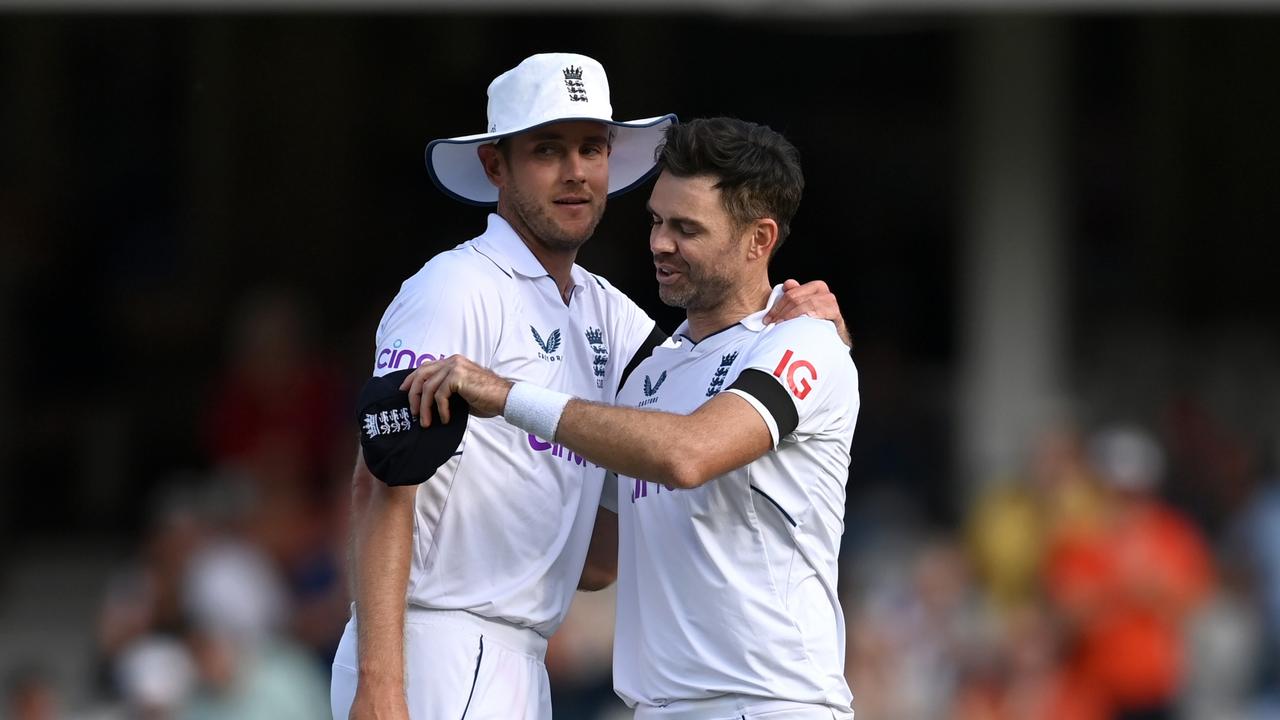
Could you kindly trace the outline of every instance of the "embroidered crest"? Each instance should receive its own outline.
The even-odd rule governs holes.
[[[724,382],[732,365],[739,354],[735,352],[723,355],[719,366],[715,372],[706,392],[706,397],[711,397],[717,394],[722,390]]]
[[[592,368],[598,388],[603,388],[606,369],[609,357],[609,352],[604,342],[602,330],[595,328],[589,327],[585,332],[586,339],[593,352]]]
[[[411,429],[413,422],[409,408],[405,407],[391,410],[365,414],[362,423],[362,430],[365,437],[370,440],[385,435],[402,432]]]
[[[588,99],[582,78],[583,74],[582,67],[571,65],[563,69],[564,82],[571,102],[586,102]]]

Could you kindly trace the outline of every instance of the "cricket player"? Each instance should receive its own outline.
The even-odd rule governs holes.
[[[472,413],[500,413],[511,423],[617,472],[609,493],[619,514],[619,571],[614,653],[614,687],[640,720],[817,719],[852,718],[852,696],[844,678],[844,622],[835,587],[849,457],[859,400],[856,370],[832,322],[804,317],[770,325],[766,315],[783,291],[768,280],[768,262],[786,236],[804,186],[797,151],[780,134],[758,125],[721,118],[668,127],[649,207],[652,219],[650,242],[662,301],[687,309],[687,318],[670,341],[655,349],[626,380],[614,405],[568,395],[528,381],[511,382],[461,356],[426,364],[404,380],[412,411],[429,424],[431,404],[448,420],[447,398],[455,392],[471,403]]]
[[[335,719],[544,719],[552,716],[544,657],[547,639],[561,623],[576,588],[598,588],[612,581],[616,514],[599,510],[604,470],[498,418],[472,418],[430,471],[379,457],[376,478],[365,461],[374,442],[417,444],[406,413],[385,408],[363,414],[362,449],[353,480],[353,557],[356,603],[333,662],[332,707]],[[655,171],[654,151],[673,115],[623,122],[613,120],[606,75],[599,63],[582,55],[544,54],[528,58],[490,84],[486,133],[435,141],[425,151],[432,180],[447,194],[466,203],[497,205],[483,234],[433,258],[404,284],[377,327],[374,376],[395,374],[455,353],[482,360],[507,376],[601,402],[611,402],[628,370],[667,337],[644,312],[608,282],[575,264],[576,252],[594,231],[609,197],[636,187]],[[785,312],[839,318],[834,300],[821,283],[793,288]],[[583,573],[595,530],[603,539],[592,551],[604,572]]]

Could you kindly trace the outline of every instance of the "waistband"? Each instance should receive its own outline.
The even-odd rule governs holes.
[[[674,701],[661,707],[638,704],[635,708],[634,720],[707,720],[732,719],[753,714],[786,710],[812,710],[815,717],[839,717],[828,706],[782,700],[772,700],[737,694],[704,699]]]
[[[440,623],[466,625],[474,629],[485,637],[516,652],[532,656],[541,661],[545,659],[548,640],[532,629],[515,625],[499,619],[482,617],[464,610],[444,610],[427,608],[411,604],[406,607],[405,624],[429,624]]]

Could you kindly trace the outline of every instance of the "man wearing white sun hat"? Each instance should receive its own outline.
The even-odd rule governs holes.
[[[607,79],[599,62],[578,54],[540,54],[501,75],[489,86],[488,133],[432,141],[425,151],[431,179],[447,195],[473,205],[497,205],[483,234],[433,258],[404,284],[377,327],[373,378],[361,397],[362,449],[353,478],[353,568],[357,602],[335,657],[331,693],[335,719],[550,718],[551,708],[545,664],[546,640],[564,619],[575,589],[598,589],[612,582],[616,568],[616,515],[607,511],[596,521],[605,471],[571,452],[496,418],[471,417],[460,431],[445,435],[438,423],[426,430],[399,414],[398,379],[424,362],[457,353],[482,360],[503,374],[602,402],[611,402],[628,371],[666,338],[644,312],[608,282],[575,264],[576,252],[594,232],[607,198],[641,185],[655,171],[655,150],[674,115],[627,122],[613,121]],[[774,319],[808,314],[840,319],[834,300],[820,282],[794,288]],[[421,464],[424,446],[435,461]]]

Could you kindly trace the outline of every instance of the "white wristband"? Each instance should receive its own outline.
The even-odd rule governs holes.
[[[503,413],[504,418],[510,423],[535,435],[545,441],[553,441],[564,408],[573,396],[555,391],[527,382],[516,382],[509,392]]]

